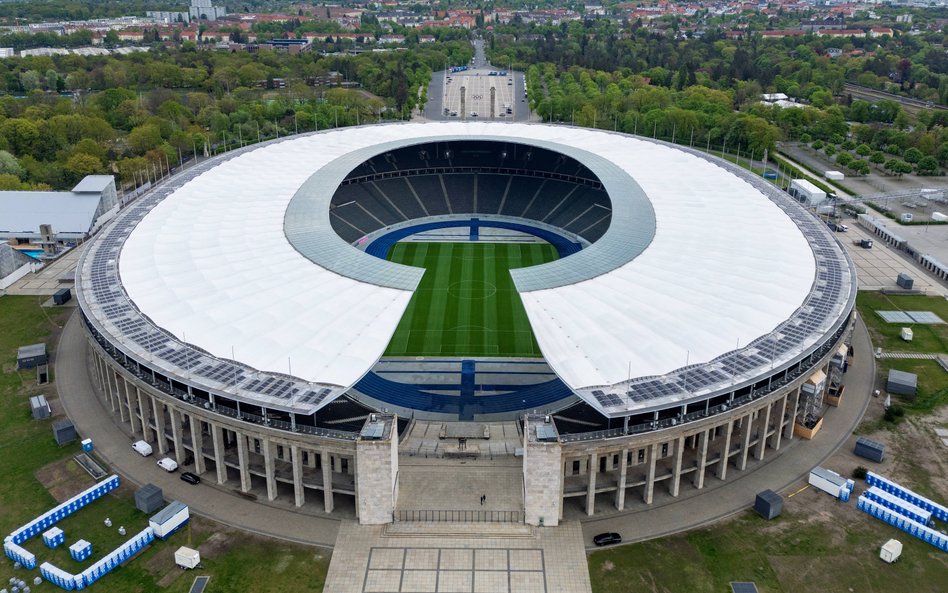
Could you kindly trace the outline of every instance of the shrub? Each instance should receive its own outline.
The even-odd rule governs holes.
[[[818,150],[822,149],[825,143],[821,140],[816,140],[811,145],[813,149]]]
[[[852,478],[856,480],[864,480],[868,472],[867,468],[863,466],[857,466],[852,472]]]

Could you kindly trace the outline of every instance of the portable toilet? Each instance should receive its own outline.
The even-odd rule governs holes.
[[[88,438],[81,441],[82,450],[85,452],[89,452],[93,451],[94,447],[93,442],[91,438]]]
[[[880,558],[887,563],[893,563],[900,557],[902,550],[902,543],[899,541],[894,539],[890,539],[881,547],[880,554]]]

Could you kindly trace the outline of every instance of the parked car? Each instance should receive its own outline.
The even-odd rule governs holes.
[[[195,474],[191,472],[184,472],[180,475],[180,479],[191,484],[196,485],[201,483],[200,477]]]
[[[132,448],[138,453],[144,457],[151,455],[153,450],[150,444],[143,440],[139,440],[132,444]]]
[[[619,533],[610,532],[608,533],[603,533],[596,535],[593,539],[593,543],[597,546],[601,546],[612,545],[621,543],[622,539]]]
[[[168,457],[164,457],[157,462],[157,465],[163,469],[168,472],[174,472],[179,467],[176,461]]]

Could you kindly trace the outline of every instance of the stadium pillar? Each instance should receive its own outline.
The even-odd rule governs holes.
[[[202,422],[190,414],[190,425],[191,437],[195,471],[199,475],[205,473],[206,469],[205,461],[203,451],[203,441]]]
[[[128,419],[131,429],[132,435],[137,435],[140,427],[138,425],[136,416],[137,414],[129,386],[128,382],[123,376],[122,380],[124,388],[124,392],[129,414],[129,419]],[[118,381],[118,375],[116,375],[116,381]]]
[[[775,429],[771,438],[772,442],[771,445],[775,451],[779,451],[782,436],[784,428],[783,424],[785,419],[787,405],[789,397],[789,393],[785,393],[778,406],[778,417],[775,423]]]
[[[618,483],[618,487],[616,493],[615,505],[617,509],[621,511],[624,510],[625,494],[627,479],[628,455],[628,448],[621,450],[620,465],[620,471]]]
[[[598,468],[598,455],[594,453],[589,456],[588,464],[588,481],[586,503],[586,513],[589,517],[594,514],[596,481]]]
[[[248,493],[251,489],[251,476],[249,470],[249,456],[247,436],[242,433],[236,432],[238,455],[238,461],[240,477],[240,486],[241,492]]]
[[[673,497],[677,497],[679,493],[682,463],[683,452],[685,443],[685,437],[680,435],[675,444],[675,456],[672,481],[670,492]]]
[[[268,501],[274,501],[277,497],[277,487],[275,479],[275,464],[274,460],[275,454],[275,445],[271,442],[269,438],[263,438],[262,441],[264,457]]]
[[[726,431],[724,445],[722,449],[721,456],[719,463],[718,476],[722,481],[726,479],[730,448],[730,443],[733,431],[734,423],[734,419],[730,419],[728,423]]]
[[[704,486],[705,470],[710,432],[711,429],[708,429],[698,435],[700,440],[699,453],[696,470],[697,474],[694,482],[695,488],[701,490]]]
[[[652,504],[654,489],[656,466],[658,447],[658,443],[653,443],[648,450],[648,465],[644,495],[644,502],[649,505]]]
[[[763,460],[767,443],[770,420],[770,416],[773,405],[773,402],[769,402],[765,408],[761,410],[761,412],[758,424],[758,438],[756,454],[756,458],[759,460]]]
[[[227,470],[225,462],[225,451],[223,439],[223,428],[213,423],[209,423],[214,451],[215,464],[218,484],[224,484],[227,480]]]
[[[305,501],[305,497],[302,479],[303,479],[302,464],[302,454],[298,445],[291,445],[291,455],[293,474],[295,502],[295,507],[302,507]]]
[[[790,417],[787,425],[785,437],[789,440],[792,440],[794,435],[794,427],[798,411],[801,389],[799,385],[794,393],[793,400],[794,401],[792,409],[790,411]]]
[[[183,465],[185,457],[182,435],[182,421],[181,413],[173,407],[169,406],[169,413],[171,424],[173,445],[175,452],[175,459],[179,465]]]
[[[746,468],[750,444],[753,421],[753,412],[741,419],[741,444],[740,461],[737,468],[743,472]]]
[[[334,509],[334,504],[332,488],[332,476],[331,457],[328,451],[324,450],[320,452],[320,458],[322,470],[322,476],[324,499],[324,508],[326,513],[331,513]]]
[[[147,441],[150,435],[149,408],[148,406],[144,405],[143,398],[140,388],[136,384],[135,388],[136,394],[136,399],[141,421],[143,439]]]
[[[156,397],[149,396],[156,429],[159,453],[163,455],[167,454],[167,443],[165,431],[166,429],[164,406]]]

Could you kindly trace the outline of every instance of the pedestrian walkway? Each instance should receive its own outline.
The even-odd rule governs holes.
[[[904,359],[927,360],[938,360],[939,356],[944,356],[933,353],[899,352],[883,351],[875,356],[878,358],[883,359]]]
[[[360,526],[351,520],[342,524],[327,576],[325,590],[334,593],[471,593],[591,593],[591,588],[580,525],[574,521],[555,528],[537,528],[532,535],[517,534],[510,538],[509,529],[500,525],[496,534],[480,530],[466,536],[458,533],[456,526],[447,525],[444,538],[432,533],[430,525],[422,524],[400,524],[397,532],[383,526]]]

